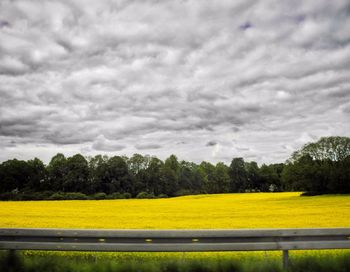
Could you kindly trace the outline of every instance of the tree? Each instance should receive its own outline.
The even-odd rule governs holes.
[[[285,168],[283,173],[283,177],[284,187],[289,191],[315,191],[316,189],[316,184],[318,179],[317,174],[316,165],[310,155],[306,155],[300,158],[296,162],[287,164]],[[319,189],[316,191],[321,191]]]
[[[203,188],[204,192],[209,193],[217,193],[218,191],[218,187],[215,178],[215,174],[216,169],[214,165],[209,162],[203,161],[200,165],[200,170],[204,179],[203,180]]]
[[[331,177],[332,183],[329,183],[328,186],[329,191],[332,192],[350,193],[350,156],[347,156],[346,158],[339,162],[334,163],[334,169]]]
[[[93,157],[90,157],[88,162],[89,168],[89,184],[88,189],[90,194],[94,193],[101,192],[103,191],[102,186],[102,178],[103,178],[106,171],[107,165],[108,160],[109,160],[108,156],[105,156],[97,155]]]
[[[66,167],[67,173],[64,178],[63,185],[63,191],[68,192],[80,192],[89,193],[89,168],[87,160],[80,154],[77,154],[68,158],[66,162]]]
[[[123,192],[127,192],[131,193],[133,191],[133,187],[131,181],[128,170],[128,166],[123,158],[119,156],[114,156],[108,160],[105,174],[103,182],[104,188],[104,193]]]
[[[164,164],[161,160],[155,157],[151,157],[148,166],[146,170],[146,178],[148,186],[148,192],[157,195],[164,193],[162,190],[161,180],[162,176],[162,171]]]
[[[179,164],[176,156],[175,155],[171,155],[170,157],[166,159],[162,168],[162,173],[161,178],[160,180],[162,189],[162,193],[166,194],[169,196],[174,196],[175,194],[178,190],[179,184],[178,185],[179,177]]]
[[[220,162],[216,164],[215,171],[215,180],[217,191],[217,193],[225,193],[229,192],[230,186],[230,180],[229,171],[229,167],[224,164],[225,163]]]
[[[128,160],[128,164],[129,170],[132,174],[136,175],[141,171],[146,169],[147,168],[150,161],[150,157],[148,156],[143,156],[139,154],[135,154],[129,159]]]
[[[64,191],[64,180],[68,172],[67,165],[66,166],[67,161],[64,155],[60,153],[58,153],[53,157],[48,165],[47,169],[48,173],[48,181],[53,191]]]
[[[181,192],[179,192],[179,194],[200,193],[202,190],[203,181],[202,177],[199,173],[199,166],[193,162],[181,161],[180,166],[179,181],[179,185]]]
[[[247,162],[245,163],[245,167],[247,178],[247,183],[245,187],[249,190],[260,191],[265,191],[265,188],[262,186],[261,181],[259,174],[259,168],[256,162],[252,161],[253,162]]]
[[[48,190],[52,190],[47,182],[47,172],[46,168],[44,164],[40,159],[36,158],[32,159],[34,160],[29,160],[27,163],[30,170],[30,174],[28,182],[26,186],[27,186],[29,190],[37,191]]]
[[[272,164],[268,165],[264,164],[260,167],[259,171],[260,185],[260,190],[263,191],[280,191],[282,190],[281,177],[284,165],[285,164]]]
[[[290,160],[289,160],[284,168],[282,177],[285,188],[293,190],[302,190],[313,194],[328,193],[345,193],[350,192],[349,186],[350,180],[348,173],[348,159],[350,155],[350,138],[344,137],[324,137],[315,143],[306,144],[301,150],[294,152]]]
[[[149,193],[151,189],[149,187],[148,181],[146,175],[146,170],[150,162],[150,157],[148,156],[143,156],[139,154],[134,154],[131,158],[127,160],[128,167],[131,179],[132,179],[134,185],[137,192],[145,191]]]
[[[244,192],[246,188],[248,181],[247,177],[247,173],[245,169],[245,166],[243,158],[233,158],[232,162],[231,162],[229,171],[230,179],[230,191],[233,192]]]
[[[178,160],[176,156],[172,154],[172,155],[168,156],[170,157],[166,159],[164,164],[171,169],[177,174],[178,174],[180,166]]]
[[[0,192],[9,192],[13,190],[20,190],[26,187],[30,180],[31,170],[27,162],[20,160],[14,159],[3,162],[0,166]]]
[[[323,137],[318,141],[314,143],[309,143],[305,145],[299,150],[293,153],[291,160],[293,162],[299,160],[302,156],[308,155],[314,160],[318,160],[322,161],[328,159],[332,161],[343,161],[346,157],[350,156],[350,138],[348,137],[332,136],[334,137]]]

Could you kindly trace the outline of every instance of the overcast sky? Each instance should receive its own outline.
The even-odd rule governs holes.
[[[213,162],[223,161],[227,163],[235,156],[261,163],[284,162],[292,152],[308,142],[330,135],[350,136],[350,0],[275,1],[187,0],[135,0],[103,1],[99,0],[17,1],[0,0],[0,161],[15,158],[28,160],[37,156],[46,162],[56,153],[89,155],[100,154],[129,156],[135,153],[155,155],[162,159],[173,153],[182,159],[198,162],[205,160]]]

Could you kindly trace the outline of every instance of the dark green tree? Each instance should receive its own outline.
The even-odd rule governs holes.
[[[150,157],[148,156],[143,156],[139,154],[134,154],[131,158],[127,160],[128,167],[130,175],[131,180],[132,178],[132,183],[133,183],[137,192],[145,192],[149,193],[153,190],[148,183],[150,181],[147,177],[147,173],[146,169],[148,168],[150,161]]]
[[[108,156],[97,155],[88,159],[89,171],[89,184],[88,189],[90,194],[96,193],[99,192],[103,192],[102,185],[102,178],[103,178],[106,171],[108,159],[109,159]]]
[[[162,189],[162,193],[166,194],[169,196],[174,196],[177,191],[178,191],[179,187],[179,169],[180,171],[179,163],[176,156],[175,155],[171,155],[170,157],[166,159],[162,168],[162,173],[160,182],[161,184]]]
[[[230,191],[233,192],[244,192],[247,188],[248,181],[247,174],[245,167],[245,164],[243,158],[233,158],[232,162],[231,162],[229,171],[230,179]]]
[[[128,172],[128,168],[127,164],[123,158],[119,156],[114,156],[109,159],[107,163],[107,171],[103,181],[104,188],[104,192],[108,193],[119,192],[126,192],[133,193],[133,186]]]
[[[0,192],[9,192],[14,190],[18,191],[24,188],[29,184],[31,173],[30,167],[26,161],[14,159],[3,162],[0,166]]]
[[[288,160],[284,168],[282,178],[285,189],[290,190],[301,190],[312,194],[333,193],[345,193],[349,192],[350,177],[345,175],[348,171],[348,165],[347,161],[350,154],[350,138],[344,137],[323,137],[317,142],[304,145],[299,151],[294,152],[290,160]]]
[[[225,163],[220,162],[216,164],[215,171],[215,175],[214,173],[216,186],[217,190],[217,193],[225,193],[229,192],[230,188],[230,184],[229,167],[224,164]]]
[[[272,191],[270,192],[277,191],[281,191],[282,189],[281,177],[284,165],[282,164],[272,164],[268,165],[264,164],[260,167],[259,171],[260,183],[260,187],[261,191]]]
[[[145,178],[147,179],[147,182],[144,182],[147,184],[148,190],[147,188],[148,193],[153,193],[154,195],[158,195],[164,193],[162,190],[163,190],[162,183],[161,185],[162,176],[163,172],[162,171],[164,164],[161,160],[155,157],[151,157],[146,170],[145,169],[146,174]]]
[[[27,163],[30,170],[30,174],[28,182],[26,186],[29,190],[36,191],[51,190],[49,183],[47,182],[48,174],[46,168],[44,164],[40,159],[36,158],[32,159],[34,160],[29,160]]]
[[[203,178],[203,189],[205,193],[217,193],[218,191],[218,185],[215,178],[216,170],[215,166],[209,162],[203,161],[199,166],[201,174],[202,174]]]
[[[257,191],[266,191],[267,189],[262,185],[261,180],[259,173],[259,168],[256,162],[252,161],[253,162],[245,162],[245,167],[247,178],[247,182],[244,187],[245,187],[246,190]]]
[[[199,173],[199,166],[193,162],[181,161],[180,165],[179,182],[180,192],[177,194],[181,195],[186,194],[192,194],[190,193],[196,194],[202,192],[203,180],[200,174]]]
[[[68,172],[67,163],[67,161],[64,155],[60,153],[57,153],[51,160],[47,167],[48,175],[48,181],[53,191],[64,191],[64,180]]]
[[[63,186],[63,192],[80,192],[89,193],[89,168],[87,160],[80,154],[77,154],[68,158],[66,161],[66,169],[67,173],[64,177]]]

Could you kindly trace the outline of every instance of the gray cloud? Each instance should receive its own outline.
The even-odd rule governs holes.
[[[0,28],[9,27],[10,26],[9,22],[1,20],[0,21]]]
[[[217,142],[213,141],[210,141],[206,143],[206,146],[213,146],[217,145]]]
[[[9,57],[5,57],[0,59],[0,74],[16,75],[26,73],[29,69],[30,68],[19,60],[14,58]]]
[[[97,137],[92,146],[92,148],[98,151],[111,151],[113,152],[122,150],[126,147],[125,146],[117,143],[118,142],[108,140],[102,135],[101,135]]]
[[[232,157],[238,156],[263,162],[284,161],[295,150],[307,142],[327,135],[347,135],[350,122],[348,98],[350,91],[350,6],[348,0],[279,2],[273,1],[152,1],[103,1],[82,0],[46,2],[23,0],[13,1],[5,0],[0,2],[0,133],[1,160],[17,157],[29,158],[40,155],[47,159],[56,152],[94,154],[100,152],[109,152],[130,155],[139,150],[151,151],[163,158],[173,153],[184,159],[198,161],[204,160],[229,162]]]
[[[162,146],[158,144],[154,143],[151,143],[147,144],[137,144],[135,145],[136,149],[141,150],[157,149],[162,148]]]

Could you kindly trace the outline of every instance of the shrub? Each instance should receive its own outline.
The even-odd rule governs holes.
[[[148,193],[146,192],[141,192],[137,194],[136,198],[139,199],[144,199],[148,198]]]
[[[78,192],[69,192],[67,193],[59,192],[52,194],[49,198],[49,200],[87,200],[88,198],[85,194]]]
[[[15,194],[11,192],[7,192],[0,194],[0,200],[16,200],[17,198],[17,194]]]
[[[18,195],[18,200],[24,200],[22,201],[31,200],[40,200],[37,195],[34,194],[36,193],[28,192],[24,192],[19,194]]]
[[[166,194],[160,194],[156,197],[159,198],[168,198],[168,195]]]
[[[84,194],[79,192],[78,192],[69,192],[64,194],[65,199],[70,200],[85,200],[89,198]]]
[[[49,200],[64,200],[65,198],[64,194],[59,192],[52,194],[49,198]]]
[[[121,199],[125,198],[124,195],[118,192],[117,192],[107,195],[107,199]]]
[[[0,194],[0,200],[17,200],[21,201],[32,200],[45,200],[50,199],[50,197],[53,193],[52,191],[34,192],[29,191],[25,191],[23,192],[15,192],[17,193],[12,192],[8,192]]]
[[[107,198],[107,197],[106,193],[102,192],[101,192],[94,194],[92,197],[92,199],[97,200],[102,200]]]
[[[45,200],[49,199],[49,197],[55,192],[51,191],[45,191],[41,192],[36,192],[35,194],[37,199],[41,200]]]
[[[148,199],[155,198],[154,194],[153,193],[141,192],[135,197],[138,199]]]
[[[129,199],[133,196],[131,194],[126,192],[126,193],[123,194],[123,195],[125,199]]]

